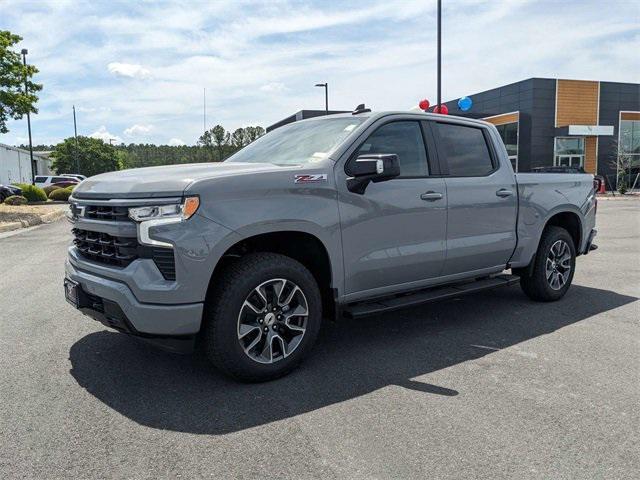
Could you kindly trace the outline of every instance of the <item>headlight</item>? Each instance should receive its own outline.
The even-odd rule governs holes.
[[[151,220],[166,219],[187,220],[196,212],[199,206],[199,197],[186,197],[181,204],[175,204],[152,206],[137,207],[129,209],[129,217],[135,221],[140,222]]]

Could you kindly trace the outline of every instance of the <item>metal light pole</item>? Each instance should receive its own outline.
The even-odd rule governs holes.
[[[29,146],[30,158],[32,174],[32,185],[35,185],[35,177],[37,173],[35,163],[33,157],[32,137],[30,119],[30,111],[27,110],[28,133],[29,139]],[[25,68],[24,81],[25,95],[28,95],[28,80],[26,69],[27,64],[26,61],[26,56],[28,53],[28,49],[22,49],[21,51],[23,58],[23,64]]]
[[[75,143],[75,150],[74,154],[76,162],[76,173],[80,174],[80,171],[78,155],[79,145],[78,147],[77,128],[76,117],[75,104],[73,107],[74,133]]]
[[[328,103],[328,83],[318,83],[314,85],[317,87],[323,87],[325,90],[325,114],[327,115],[329,114]]]
[[[437,103],[438,109],[440,109],[441,103],[441,0],[438,0],[437,3]]]

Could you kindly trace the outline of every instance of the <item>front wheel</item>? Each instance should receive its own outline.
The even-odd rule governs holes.
[[[311,349],[316,339],[321,321],[321,298],[318,286],[313,276],[303,265],[287,256],[271,253],[255,253],[244,256],[228,267],[218,279],[214,279],[216,286],[206,306],[204,337],[204,346],[208,359],[223,373],[243,381],[256,382],[274,379],[286,374],[296,367]]]
[[[530,275],[522,275],[520,279],[521,288],[528,297],[534,300],[547,302],[559,300],[566,294],[571,284],[575,269],[576,250],[572,238],[564,228],[549,225],[543,232]]]

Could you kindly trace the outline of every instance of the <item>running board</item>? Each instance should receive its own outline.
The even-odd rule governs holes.
[[[347,305],[343,311],[344,316],[351,318],[356,318],[383,313],[442,300],[450,299],[477,292],[504,286],[509,286],[518,283],[520,279],[517,275],[500,274],[495,276],[469,282],[444,286],[418,292]]]

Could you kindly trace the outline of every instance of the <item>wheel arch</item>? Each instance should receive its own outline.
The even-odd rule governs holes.
[[[582,223],[580,216],[576,211],[570,210],[563,210],[552,213],[546,221],[540,233],[540,237],[542,236],[542,232],[550,225],[556,226],[566,229],[573,240],[575,249],[577,254],[579,255],[583,238]]]
[[[207,299],[213,290],[216,279],[220,277],[221,271],[239,258],[249,253],[264,252],[278,253],[290,257],[304,265],[313,275],[320,289],[324,315],[333,317],[335,312],[336,293],[335,264],[332,260],[330,250],[318,236],[305,230],[287,229],[254,232],[250,235],[244,236],[226,249],[215,266],[211,275],[207,291]]]

